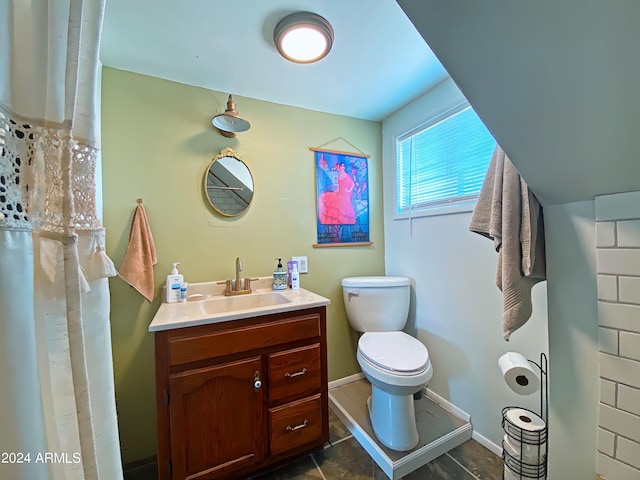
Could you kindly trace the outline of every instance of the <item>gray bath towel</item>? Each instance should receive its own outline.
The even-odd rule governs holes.
[[[508,340],[511,334],[528,320],[532,314],[531,287],[546,278],[543,215],[541,206],[502,149],[498,145],[495,150],[472,216],[469,229],[493,240],[498,256],[496,283],[504,297],[503,327],[504,339]]]

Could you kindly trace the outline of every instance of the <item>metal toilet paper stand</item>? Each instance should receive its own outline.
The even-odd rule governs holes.
[[[503,459],[505,467],[503,473],[503,480],[514,480],[547,479],[548,453],[548,362],[545,353],[540,353],[540,363],[528,359],[529,362],[536,366],[540,370],[541,376],[540,401],[540,417],[544,423],[544,428],[534,431],[526,430],[515,424],[507,417],[507,413],[514,409],[524,410],[536,415],[536,413],[519,407],[511,406],[502,409],[502,427],[507,436],[503,441]],[[514,455],[514,446],[517,453]],[[527,461],[523,460],[527,456]]]

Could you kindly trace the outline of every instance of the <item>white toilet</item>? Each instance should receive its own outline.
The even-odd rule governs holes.
[[[410,281],[407,277],[390,276],[346,277],[342,282],[345,307],[349,322],[356,331],[363,332],[358,342],[357,359],[366,378],[372,383],[372,394],[367,403],[374,432],[379,441],[388,448],[399,451],[411,450],[417,446],[419,439],[416,425],[413,395],[422,389],[432,377],[433,371],[426,347],[418,340],[402,331],[407,320],[410,302]]]

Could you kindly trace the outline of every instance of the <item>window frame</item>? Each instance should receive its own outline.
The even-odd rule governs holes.
[[[425,121],[418,124],[407,130],[392,137],[393,145],[392,145],[394,168],[394,189],[393,212],[393,220],[400,220],[421,217],[427,217],[456,214],[472,212],[476,204],[479,193],[463,200],[459,199],[449,202],[435,203],[431,205],[418,207],[410,206],[403,212],[399,212],[399,199],[398,182],[400,173],[398,160],[399,146],[400,142],[427,129],[468,108],[473,108],[468,101],[463,101]]]

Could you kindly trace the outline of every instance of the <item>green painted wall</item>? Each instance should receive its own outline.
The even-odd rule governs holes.
[[[331,299],[328,309],[328,346],[329,380],[334,380],[360,371],[355,358],[356,335],[350,328],[344,313],[340,281],[344,276],[384,274],[381,147],[381,124],[234,96],[239,113],[250,121],[253,127],[233,140],[222,136],[210,125],[211,116],[224,110],[228,93],[212,91],[104,67],[102,82],[102,143],[104,222],[107,232],[107,252],[119,268],[123,260],[136,199],[142,197],[154,238],[159,262],[155,267],[156,294],[152,305],[117,276],[110,281],[112,333],[117,405],[124,463],[155,455],[156,444],[153,335],[146,330],[160,304],[160,290],[173,262],[178,260],[186,281],[197,282],[232,278],[236,256],[243,258],[245,276],[269,276],[275,266],[274,257],[308,256],[309,273],[301,275],[301,286]],[[315,179],[311,146],[325,146],[329,149],[355,151],[355,147],[371,155],[369,163],[371,240],[375,243],[371,247],[315,248]],[[236,220],[217,216],[203,195],[203,176],[213,156],[226,146],[232,146],[250,167],[255,181],[255,197],[247,213]]]

